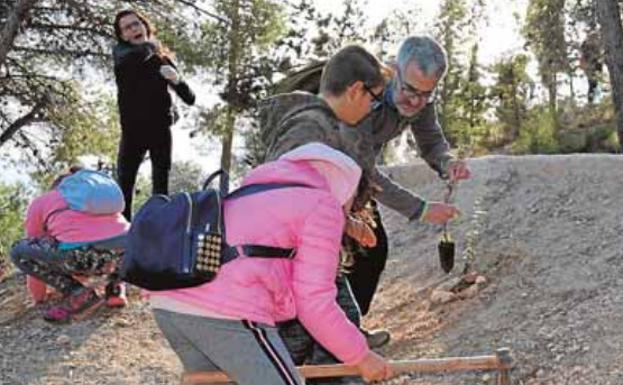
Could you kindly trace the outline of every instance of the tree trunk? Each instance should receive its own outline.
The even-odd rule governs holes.
[[[230,47],[228,59],[228,77],[227,88],[229,106],[227,107],[225,129],[222,140],[221,168],[230,175],[234,132],[237,112],[232,102],[239,99],[236,95],[238,78],[240,51],[241,48],[239,31],[240,25],[240,2],[237,0],[233,0],[231,4],[231,23],[229,35],[229,43]],[[221,186],[222,191],[224,186]]]
[[[230,106],[227,110],[226,115],[225,132],[223,133],[222,142],[221,165],[221,169],[225,171],[229,176],[231,169],[231,165],[233,142],[234,130],[236,118],[235,113]],[[221,178],[220,191],[227,191],[227,187],[225,179]]]
[[[33,7],[37,0],[17,0],[14,5],[13,9],[8,14],[5,25],[2,28],[0,32],[0,64],[4,63],[9,52],[18,33],[19,28],[26,16],[29,10]]]
[[[606,63],[610,77],[614,107],[617,118],[617,127],[619,142],[619,151],[623,145],[623,28],[621,22],[620,8],[617,0],[596,0],[596,7],[598,19],[601,29],[602,42],[604,46]]]

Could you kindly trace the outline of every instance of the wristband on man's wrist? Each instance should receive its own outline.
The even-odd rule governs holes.
[[[422,221],[427,213],[429,209],[429,205],[427,201],[424,201],[419,218],[417,219],[420,221]]]

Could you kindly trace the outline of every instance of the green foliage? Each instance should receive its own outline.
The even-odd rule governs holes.
[[[480,0],[470,0],[452,1],[448,0],[441,3],[440,12],[436,26],[436,35],[446,51],[448,58],[448,72],[439,87],[439,100],[440,120],[450,144],[457,145],[467,144],[474,145],[481,142],[486,133],[486,120],[485,116],[490,107],[489,98],[486,87],[482,85],[483,68],[478,61],[478,42],[477,32],[484,19],[484,3]]]
[[[447,123],[445,130],[446,134],[453,145],[477,145],[483,141],[487,135],[487,121],[485,116],[491,105],[487,88],[481,83],[482,71],[482,66],[477,62],[478,46],[476,43],[471,50],[468,66],[459,87],[455,92],[455,94],[446,105],[446,110],[452,110],[453,120]]]
[[[559,152],[559,145],[556,136],[556,120],[552,115],[549,109],[540,106],[531,110],[526,121],[522,126],[517,139],[513,144],[513,152],[516,154],[553,154]]]
[[[557,138],[561,153],[594,152],[616,152],[618,144],[617,135],[616,124],[612,105],[610,99],[606,99],[598,104],[586,105],[579,107],[570,104],[566,104],[564,109],[561,109],[559,117],[560,127],[557,133]]]
[[[466,28],[468,25],[468,12],[465,0],[444,0],[440,6],[440,11],[435,29],[437,38],[446,51],[448,63],[448,69],[445,77],[439,86],[439,94],[440,120],[443,127],[447,128],[449,139],[453,143],[456,138],[452,135],[460,129],[451,127],[453,123],[458,123],[460,119],[460,102],[456,99],[458,91],[461,88],[463,80],[463,74],[465,70],[464,61],[465,52],[463,47],[467,40]]]
[[[495,115],[498,121],[502,135],[502,143],[512,141],[516,138],[526,119],[528,114],[528,102],[531,96],[531,91],[533,87],[533,83],[526,70],[528,62],[528,56],[521,54],[506,59],[502,59],[495,63],[492,68],[496,78],[496,82],[491,88],[490,92],[494,102],[495,110]]]
[[[536,57],[539,65],[539,72],[542,81],[549,93],[549,106],[552,113],[556,110],[557,98],[557,74],[561,72],[569,72],[570,65],[569,60],[568,47],[565,36],[565,0],[530,0],[526,16],[526,22],[522,30],[523,34]]]
[[[169,188],[170,193],[198,191],[201,188],[205,178],[201,166],[195,162],[191,161],[184,161],[182,162],[174,162],[170,173]]]
[[[27,194],[24,186],[15,185],[11,186],[0,184],[0,211],[3,215],[0,215],[0,272],[1,274],[3,265],[10,265],[9,254],[11,245],[17,240],[22,237],[24,233],[23,222],[24,215],[27,203],[26,198]]]
[[[230,1],[221,0],[213,2],[213,7],[222,19],[215,21],[208,21],[202,25],[200,39],[198,44],[202,53],[200,62],[196,63],[209,71],[219,92],[219,96],[225,104],[218,104],[201,113],[202,127],[194,132],[219,135],[222,141],[221,166],[226,172],[230,172],[235,128],[238,118],[252,112],[258,99],[266,96],[267,90],[273,82],[273,77],[281,62],[276,50],[279,45],[273,46],[280,37],[284,36],[285,28],[285,18],[282,3],[271,0],[238,0]]]
[[[69,106],[63,106],[53,109],[51,113],[57,125],[62,128],[61,135],[57,140],[59,146],[54,149],[52,160],[54,164],[60,164],[69,165],[78,161],[78,157],[86,155],[92,155],[109,164],[115,162],[120,131],[116,100],[104,94],[100,93],[93,102],[87,102],[77,108],[69,108]]]

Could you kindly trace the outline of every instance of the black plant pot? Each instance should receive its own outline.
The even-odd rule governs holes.
[[[442,239],[439,243],[438,246],[439,257],[440,265],[444,272],[449,273],[452,271],[454,265],[455,249],[455,242]]]

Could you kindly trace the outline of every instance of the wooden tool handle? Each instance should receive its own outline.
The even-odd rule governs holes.
[[[460,357],[454,357],[438,359],[428,359],[393,361],[390,362],[394,374],[397,375],[411,373],[428,373],[453,372],[477,370],[501,370],[510,368],[510,361],[500,359],[500,355],[492,356]],[[318,378],[352,376],[358,376],[359,372],[355,366],[340,364],[334,365],[322,365],[304,366],[298,367],[299,372],[302,377],[309,378]],[[221,383],[232,382],[224,372],[195,372],[185,373],[182,378],[182,384],[187,385],[198,385],[208,383]]]

